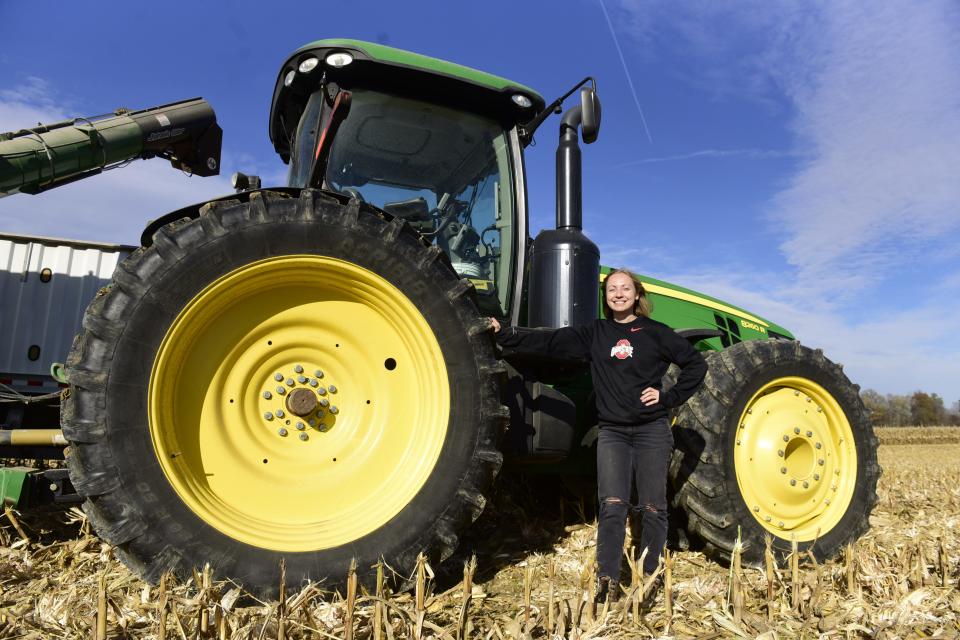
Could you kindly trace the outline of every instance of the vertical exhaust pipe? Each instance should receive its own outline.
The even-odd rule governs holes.
[[[598,317],[599,293],[599,249],[582,231],[582,164],[577,131],[582,130],[584,142],[589,144],[596,140],[600,121],[600,103],[593,89],[585,86],[581,91],[581,104],[566,111],[562,117],[560,127],[560,139],[556,155],[556,229],[541,230],[534,242],[530,277],[528,325],[532,327],[546,327],[555,328],[586,324]]]

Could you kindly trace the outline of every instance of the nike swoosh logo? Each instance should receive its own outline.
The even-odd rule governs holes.
[[[631,333],[641,331],[642,329],[642,327],[634,327],[630,329],[630,331]]]

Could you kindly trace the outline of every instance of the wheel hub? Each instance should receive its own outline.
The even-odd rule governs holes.
[[[287,408],[292,414],[303,417],[308,416],[315,411],[319,403],[317,395],[311,390],[304,388],[300,388],[293,391],[287,398],[286,404]]]

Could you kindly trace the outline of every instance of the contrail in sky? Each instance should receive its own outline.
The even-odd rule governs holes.
[[[652,137],[649,130],[634,86],[629,72],[620,46],[613,27],[612,22],[606,9],[603,0],[598,0],[608,25],[626,77],[627,81],[640,116],[643,127],[649,141],[652,145]]]

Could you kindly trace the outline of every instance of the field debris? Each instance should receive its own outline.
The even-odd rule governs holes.
[[[639,606],[646,584],[624,575],[625,594],[618,603],[591,608],[595,530],[588,501],[553,496],[521,479],[508,475],[453,559],[436,569],[421,557],[407,591],[392,594],[384,577],[390,569],[378,566],[376,586],[367,592],[351,569],[345,593],[329,593],[320,583],[282,594],[277,602],[260,602],[233,583],[213,581],[209,567],[198,568],[186,583],[165,575],[158,586],[147,585],[117,560],[115,550],[92,535],[79,509],[0,514],[0,639],[92,638],[237,639],[298,640],[308,638],[457,640],[649,638],[861,638],[958,637],[960,633],[960,463],[960,444],[947,442],[941,433],[898,429],[904,443],[896,444],[882,431],[880,499],[867,534],[834,560],[821,564],[802,550],[780,559],[768,551],[763,567],[743,566],[737,551],[725,567],[693,550],[674,550],[662,570],[666,588],[648,611]],[[639,566],[639,561],[628,552],[623,566]]]

